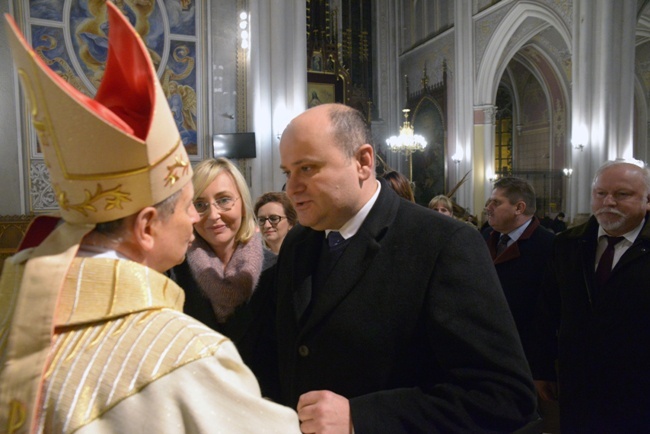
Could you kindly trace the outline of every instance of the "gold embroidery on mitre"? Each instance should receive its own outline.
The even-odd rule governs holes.
[[[105,200],[104,210],[108,211],[116,208],[123,209],[122,202],[131,200],[130,198],[131,194],[120,190],[121,184],[110,190],[104,190],[102,186],[98,182],[96,191],[93,195],[89,190],[85,189],[85,200],[77,204],[71,204],[68,199],[65,191],[60,190],[58,184],[54,185],[57,200],[61,208],[66,211],[72,210],[80,213],[85,216],[88,216],[88,211],[97,212],[96,203],[103,199]]]
[[[189,163],[181,158],[183,157],[178,155],[175,158],[175,163],[171,165],[167,166],[168,171],[168,175],[164,178],[165,182],[165,186],[171,185],[173,186],[178,179],[182,176],[186,175],[189,170]],[[177,175],[177,169],[181,169],[181,175]]]
[[[10,434],[18,432],[18,430],[22,428],[25,423],[26,419],[26,406],[24,403],[14,399],[15,400],[10,401],[9,416],[7,428],[7,433]]]

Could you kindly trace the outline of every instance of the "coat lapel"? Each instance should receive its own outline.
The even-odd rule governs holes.
[[[346,297],[363,277],[375,256],[381,248],[380,244],[365,234],[357,233],[353,238],[333,268],[323,287],[320,291],[313,294],[313,309],[305,325],[305,331],[318,323]]]
[[[581,230],[570,236],[577,239],[578,247],[578,254],[580,259],[583,276],[584,286],[587,293],[587,297],[590,303],[593,304],[592,296],[595,290],[595,259],[597,247],[597,235],[599,226],[596,218],[592,215],[585,226]]]
[[[518,258],[521,254],[519,247],[520,241],[524,241],[530,238],[535,230],[540,224],[539,220],[535,217],[533,217],[531,222],[519,238],[504,251],[500,256],[496,257],[496,246],[501,234],[495,231],[492,232],[488,241],[489,249],[495,265]]]
[[[297,243],[295,249],[295,258],[293,262],[295,265],[291,271],[293,274],[291,281],[291,288],[292,306],[295,308],[291,315],[298,326],[297,305],[298,301],[307,296],[312,297],[312,275],[315,269],[319,259],[321,247],[324,239],[324,232],[320,232],[309,229],[304,229],[309,233],[306,237]]]
[[[378,198],[359,230],[350,240],[350,242],[334,267],[322,289],[319,293],[313,295],[311,316],[307,319],[301,334],[306,332],[321,321],[359,284],[381,248],[381,241],[389,225],[395,218],[400,201],[398,197],[382,179],[382,187]]]
[[[650,220],[646,216],[646,221],[643,228],[637,237],[637,238],[633,244],[623,255],[615,266],[612,271],[612,276],[614,276],[620,269],[625,267],[626,265],[640,257],[650,252]]]

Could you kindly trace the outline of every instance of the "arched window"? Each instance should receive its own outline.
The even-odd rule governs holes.
[[[495,169],[496,174],[500,176],[507,176],[512,174],[513,170],[513,121],[512,98],[509,91],[503,87],[499,87],[496,100],[497,112],[495,118]]]

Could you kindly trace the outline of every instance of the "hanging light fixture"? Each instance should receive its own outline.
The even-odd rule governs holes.
[[[412,126],[408,119],[410,110],[408,109],[403,109],[404,117],[405,119],[401,128],[399,136],[392,136],[387,139],[386,142],[392,152],[398,152],[404,154],[408,157],[409,165],[409,181],[412,181],[412,154],[417,151],[422,151],[427,145],[427,141],[423,136],[415,134]]]

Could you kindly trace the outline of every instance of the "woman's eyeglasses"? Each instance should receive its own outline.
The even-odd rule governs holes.
[[[212,202],[204,201],[195,201],[193,204],[197,212],[202,215],[207,213],[210,211],[210,207],[213,206],[219,211],[223,211],[223,212],[231,210],[234,206],[239,197],[235,198],[229,197],[222,197]]]
[[[271,225],[275,226],[276,225],[284,218],[287,216],[271,215],[267,217],[259,217],[257,218],[258,224],[261,228],[262,227],[264,226],[267,220],[269,221]]]

